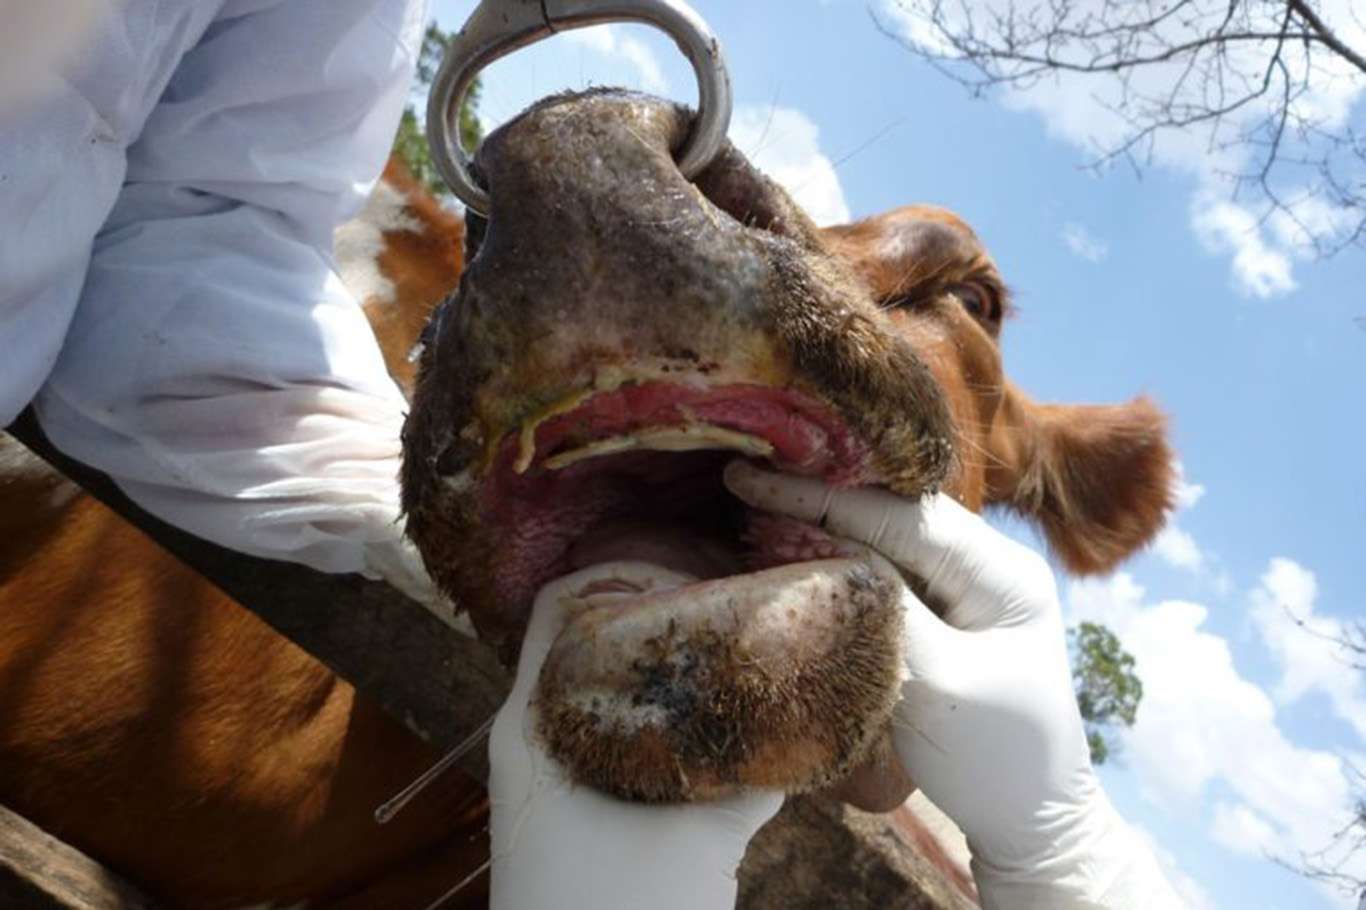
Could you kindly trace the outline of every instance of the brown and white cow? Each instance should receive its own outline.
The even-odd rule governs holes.
[[[421,907],[487,858],[483,790],[457,773],[380,832],[372,809],[434,760],[431,751],[320,665],[100,506],[4,442],[0,454],[0,802],[109,865],[169,905],[199,907],[307,901],[342,907]],[[553,337],[561,325],[590,330],[600,344],[593,357],[610,357],[625,325],[695,316],[730,296],[706,298],[696,280],[736,281],[719,249],[759,250],[798,281],[765,285],[779,317],[766,325],[805,339],[818,359],[835,351],[829,377],[798,379],[762,332],[724,336],[698,320],[673,355],[712,376],[753,383],[752,365],[767,364],[766,379],[835,401],[852,451],[877,452],[878,472],[850,480],[885,480],[901,464],[901,490],[914,493],[932,477],[973,509],[1001,504],[1039,522],[1065,565],[1081,573],[1106,570],[1152,537],[1169,503],[1170,460],[1160,415],[1146,399],[1105,407],[1035,404],[1002,378],[998,339],[1010,307],[1002,278],[968,226],[944,210],[913,206],[820,232],[732,149],[692,186],[667,174],[669,140],[682,128],[673,109],[642,106],[646,122],[596,135],[613,156],[633,142],[645,157],[631,161],[665,205],[650,213],[610,199],[625,186],[567,166],[541,176],[575,189],[589,210],[629,214],[592,232],[564,230],[564,208],[519,167],[517,149],[495,142],[482,160],[489,175],[506,166],[526,181],[517,197],[493,185],[496,209],[478,259],[427,349],[427,397],[450,393],[449,371],[525,361],[537,346],[509,347],[528,326]],[[391,169],[367,213],[338,237],[344,273],[359,286],[392,371],[408,387],[415,369],[407,357],[430,307],[453,286],[461,267],[462,226]],[[409,465],[432,467],[430,478],[409,478],[410,504],[433,571],[464,598],[485,635],[515,644],[520,604],[491,598],[497,552],[499,527],[471,515],[469,540],[450,535],[452,517],[421,491],[485,457],[501,459],[502,430],[513,427],[550,384],[574,385],[547,355],[506,386],[522,396],[516,408],[485,398],[489,436],[472,452],[410,449]],[[574,282],[631,274],[652,294],[649,311],[597,307]],[[488,349],[456,365],[453,326],[481,321]],[[498,281],[519,275],[559,295],[498,297]],[[873,425],[911,446],[911,456],[866,446]],[[428,401],[409,429],[420,436],[450,412]],[[593,243],[615,230],[627,232],[616,260]],[[937,416],[903,411],[910,383]],[[840,359],[857,348],[879,360],[872,372]],[[487,884],[479,882],[457,896],[462,905],[482,905]],[[932,425],[948,448],[922,447],[923,429]],[[550,142],[540,151],[563,157],[567,146]],[[537,204],[557,214],[537,226]],[[560,552],[535,571],[559,569]],[[822,418],[811,408],[801,432]]]

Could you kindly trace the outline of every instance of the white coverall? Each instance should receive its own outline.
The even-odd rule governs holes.
[[[32,398],[43,429],[60,449],[110,475],[136,502],[167,521],[241,552],[302,562],[322,570],[380,575],[428,602],[431,586],[398,523],[399,434],[405,403],[389,376],[361,310],[338,279],[331,258],[333,228],[359,208],[383,166],[408,90],[425,23],[425,0],[93,0],[102,13],[75,56],[46,62],[0,111],[0,426],[7,425]]]

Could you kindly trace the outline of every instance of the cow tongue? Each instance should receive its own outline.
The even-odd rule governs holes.
[[[712,538],[684,526],[659,525],[633,520],[622,520],[603,524],[581,538],[571,547],[567,555],[568,570],[573,571],[608,562],[635,562],[652,564],[699,579],[710,579],[739,574],[745,569],[738,555]]]

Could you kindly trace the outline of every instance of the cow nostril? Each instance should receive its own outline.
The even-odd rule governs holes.
[[[799,222],[805,222],[804,215],[777,185],[752,165],[734,147],[727,144],[715,161],[694,179],[695,184],[710,202],[742,225],[785,236],[793,236],[799,232]]]

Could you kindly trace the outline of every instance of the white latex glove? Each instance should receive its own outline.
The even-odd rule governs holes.
[[[1042,556],[1002,535],[946,495],[934,495],[915,502],[875,489],[836,490],[814,480],[773,474],[743,463],[729,465],[725,482],[736,495],[754,507],[787,515],[870,546],[925,583],[931,600],[947,607],[941,621],[908,589],[904,593],[907,679],[894,719],[894,744],[912,780],[961,827],[969,842],[974,876],[985,908],[1162,908],[1182,906],[1144,845],[1111,806],[1094,773],[1070,676],[1063,623],[1053,574]]]
[[[569,781],[562,767],[543,751],[536,730],[536,709],[532,700],[542,664],[564,624],[575,611],[614,597],[610,594],[578,596],[588,585],[626,579],[639,589],[662,577],[692,579],[643,563],[620,562],[590,567],[548,584],[537,595],[522,649],[514,688],[496,718],[489,738],[492,859],[492,910],[539,910],[549,908],[596,910],[713,908],[733,908],[737,889],[735,873],[751,837],[782,806],[782,793],[752,792],[716,802],[660,806],[625,802]]]

